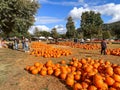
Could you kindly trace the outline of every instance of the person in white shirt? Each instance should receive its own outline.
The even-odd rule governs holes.
[[[25,39],[25,43],[24,41],[25,47],[25,52],[29,52],[29,41],[26,37]]]

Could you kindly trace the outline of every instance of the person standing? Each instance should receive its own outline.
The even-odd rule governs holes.
[[[80,44],[84,44],[85,39],[84,41],[83,37],[80,42]]]
[[[29,52],[29,41],[26,37],[25,39],[25,44],[24,42],[25,47],[25,49],[24,47],[25,52]]]
[[[15,48],[13,49],[18,50],[19,39],[15,36],[14,39],[14,44]]]
[[[22,49],[25,50],[25,37],[23,36],[21,41],[22,45]]]
[[[2,39],[0,37],[0,48],[2,48]]]
[[[105,41],[105,40],[104,38],[101,42],[101,56],[103,52],[104,55],[106,55],[106,51],[107,45]]]

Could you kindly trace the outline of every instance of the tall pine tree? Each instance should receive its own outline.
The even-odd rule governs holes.
[[[66,35],[67,38],[74,38],[76,36],[76,32],[74,23],[72,17],[70,17],[72,16],[68,17],[67,21],[68,19],[68,21],[66,25],[67,30]]]

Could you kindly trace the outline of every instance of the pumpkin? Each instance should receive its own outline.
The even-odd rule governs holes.
[[[116,88],[112,87],[110,87],[109,90],[118,90]]]
[[[30,66],[29,70],[32,71],[34,69],[36,69],[36,67],[34,66]]]
[[[82,85],[79,83],[75,83],[73,87],[73,90],[81,90],[82,89]]]
[[[61,73],[60,76],[61,79],[64,80],[66,79],[67,74],[65,73]]]
[[[41,63],[38,62],[34,63],[35,68],[36,67],[39,67],[41,65],[39,64]]]
[[[113,68],[111,67],[107,67],[106,69],[106,73],[111,76],[112,76],[114,72],[113,73]]]
[[[106,76],[105,80],[105,84],[106,82],[108,86],[109,84],[110,86],[114,84],[115,80],[109,76]]]
[[[113,79],[118,82],[120,82],[120,75],[116,74],[113,74]]]
[[[104,84],[103,79],[102,81],[102,76],[99,74],[95,74],[93,77],[93,81],[94,85],[98,88],[102,88]]]
[[[41,42],[32,42],[31,45],[31,49],[33,49],[30,53],[30,55],[35,55],[36,57],[41,56],[45,57],[46,58],[50,58],[51,57],[55,58],[59,57],[63,55],[67,56],[73,53],[70,51],[72,50],[60,48],[55,48],[51,46]]]
[[[40,71],[40,75],[44,76],[47,75],[47,71],[43,69]]]
[[[67,85],[72,86],[74,85],[74,79],[67,77],[66,82]]]
[[[120,67],[116,67],[115,69],[114,67],[114,73],[118,74],[119,76],[120,74]]]
[[[88,90],[97,90],[97,89],[94,85],[90,85],[88,88]]]
[[[88,84],[86,82],[82,82],[81,84],[83,89],[87,89],[88,88]]]
[[[35,75],[36,73],[37,75],[39,71],[38,70],[38,69],[34,69],[30,72]]]
[[[30,68],[30,66],[26,66],[25,70],[27,70],[27,72]]]
[[[74,77],[74,79],[78,81],[79,79],[80,81],[80,76],[81,78],[80,74],[75,74]]]
[[[120,89],[120,82],[115,82],[113,85],[113,87],[117,89],[118,90]]]
[[[50,70],[47,70],[47,74],[50,75],[52,75],[54,71],[52,69],[48,69]]]
[[[64,59],[63,61],[62,59],[61,64],[65,64],[66,63]]]
[[[61,72],[60,69],[56,69],[54,73],[55,76],[59,76]]]

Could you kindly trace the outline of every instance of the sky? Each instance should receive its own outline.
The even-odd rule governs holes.
[[[70,15],[72,17],[75,24],[75,27],[78,28],[80,27],[80,22],[82,13],[86,11],[92,11],[99,12],[104,23],[110,23],[118,21],[120,21],[120,0],[38,0],[39,4],[40,2],[40,7],[37,12],[35,16],[35,22],[33,26],[29,29],[29,32],[32,33],[34,32],[36,26],[40,31],[49,31],[49,32],[53,29],[51,28],[56,28],[58,33],[60,33],[62,34],[66,32],[66,27],[67,19]]]

